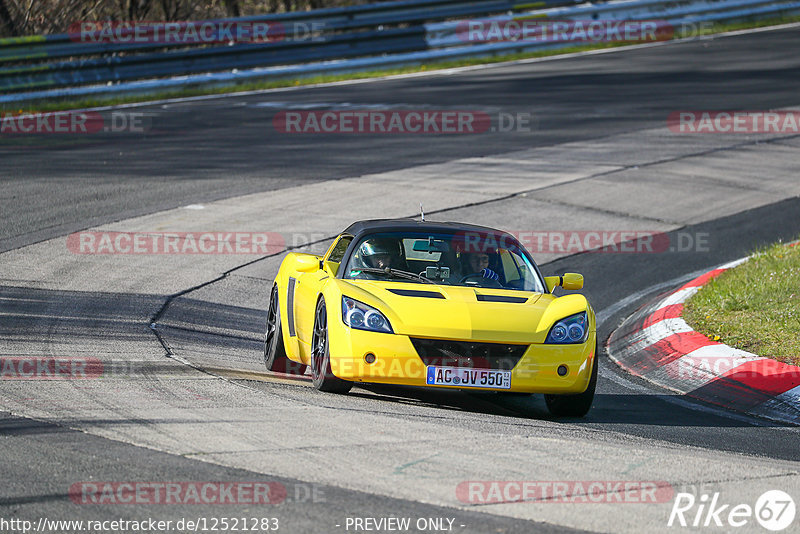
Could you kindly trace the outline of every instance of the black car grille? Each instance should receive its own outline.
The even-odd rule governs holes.
[[[415,349],[425,365],[504,370],[511,370],[518,362],[527,349],[528,345],[471,342],[465,341],[427,339],[411,337],[411,341]]]

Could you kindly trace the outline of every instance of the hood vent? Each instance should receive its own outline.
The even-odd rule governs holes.
[[[497,295],[475,294],[478,301],[494,302],[511,303],[524,303],[528,301],[528,297],[519,297],[509,296]]]
[[[401,296],[418,297],[428,298],[445,299],[444,295],[438,292],[426,291],[422,290],[402,289],[386,289],[390,292]]]

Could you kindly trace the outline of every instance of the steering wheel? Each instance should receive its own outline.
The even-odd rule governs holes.
[[[489,282],[493,285],[485,286],[480,287],[484,287],[503,288],[502,284],[500,284],[498,280],[494,280],[489,278],[485,278],[482,273],[474,273],[463,276],[458,283],[464,283],[468,280],[473,278],[477,278],[487,282]]]

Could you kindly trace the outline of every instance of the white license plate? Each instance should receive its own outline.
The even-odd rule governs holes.
[[[427,366],[427,385],[445,385],[462,387],[489,388],[510,389],[511,375],[511,371],[463,368],[464,367],[449,367]]]

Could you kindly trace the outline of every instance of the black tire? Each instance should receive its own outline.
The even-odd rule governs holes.
[[[305,374],[307,366],[289,359],[286,354],[281,324],[280,309],[278,297],[278,286],[274,285],[271,292],[270,302],[267,317],[264,350],[264,359],[267,370],[277,372],[289,374],[296,374],[300,375]]]
[[[595,355],[592,372],[589,384],[585,392],[573,395],[556,395],[546,394],[544,395],[547,407],[552,415],[560,417],[582,417],[586,415],[591,407],[595,394],[599,364],[598,360],[599,356],[596,345]]]
[[[311,347],[311,362],[312,378],[314,386],[317,390],[334,393],[347,393],[352,387],[352,382],[343,380],[335,376],[331,371],[328,332],[327,311],[324,298],[320,297],[315,314],[314,329]]]

